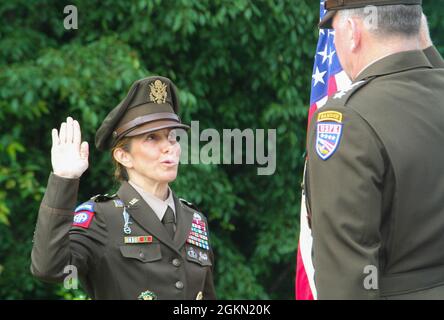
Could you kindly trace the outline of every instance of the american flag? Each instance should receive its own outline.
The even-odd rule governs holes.
[[[351,81],[341,67],[334,44],[334,30],[326,29],[320,29],[312,77],[309,116],[308,120],[309,124],[315,111],[325,105],[329,97],[338,91],[345,90],[350,86]],[[305,196],[302,194],[300,217],[300,233],[297,260],[295,290],[296,300],[311,300],[316,299],[316,289],[314,283],[314,270],[312,260],[312,238],[311,231],[308,225],[307,216],[307,212],[305,206]],[[325,1],[320,0],[320,20],[325,14],[324,5]]]

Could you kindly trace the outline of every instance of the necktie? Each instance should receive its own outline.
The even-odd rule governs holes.
[[[169,205],[166,211],[162,220],[162,222],[171,238],[173,239],[174,235],[174,226],[175,220],[174,213],[171,207]]]

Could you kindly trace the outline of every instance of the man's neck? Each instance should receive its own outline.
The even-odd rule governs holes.
[[[408,39],[396,40],[392,41],[388,40],[383,46],[378,42],[372,43],[368,45],[369,50],[363,50],[364,53],[358,61],[355,68],[356,72],[352,76],[352,80],[354,80],[365,70],[373,64],[378,61],[386,57],[397,53],[415,50],[420,50],[419,40],[412,38],[414,39]]]

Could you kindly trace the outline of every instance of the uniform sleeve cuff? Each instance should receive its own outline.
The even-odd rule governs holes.
[[[49,177],[46,191],[44,197],[42,201],[45,205],[52,208],[59,209],[73,210],[75,206],[76,206],[80,179],[70,179],[61,177],[51,173]]]

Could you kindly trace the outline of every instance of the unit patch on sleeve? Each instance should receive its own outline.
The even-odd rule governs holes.
[[[82,204],[75,209],[74,213],[73,224],[71,225],[88,229],[92,220],[95,213],[94,210],[94,204],[89,202]]]
[[[316,141],[315,148],[318,155],[322,160],[326,160],[332,156],[338,148],[341,140],[343,124],[342,121],[343,116],[342,113],[335,111],[326,111],[318,114],[316,126]]]

